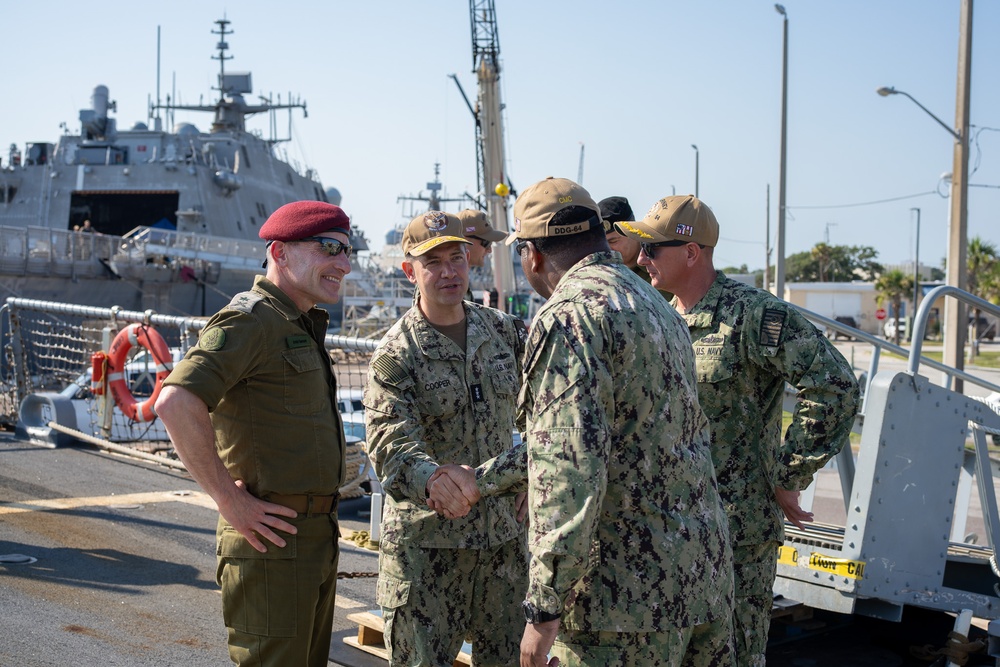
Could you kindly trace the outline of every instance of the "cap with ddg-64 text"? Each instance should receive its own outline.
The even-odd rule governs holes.
[[[665,197],[657,201],[641,221],[621,221],[614,223],[615,229],[620,233],[645,243],[659,243],[669,241],[683,241],[713,247],[717,245],[719,234],[719,225],[714,214],[708,206],[692,195]]]
[[[600,209],[587,191],[583,187],[568,179],[549,177],[522,191],[515,201],[514,210],[514,230],[507,238],[506,245],[511,245],[518,239],[530,239],[563,236],[585,232],[595,224],[600,225]],[[557,225],[549,224],[555,214],[564,209],[573,206],[581,206],[593,210],[595,214],[593,221],[578,221],[567,224]]]
[[[473,237],[491,242],[497,242],[502,241],[507,238],[507,233],[493,228],[488,219],[484,211],[471,209],[466,209],[458,213],[457,216],[462,222],[462,230],[463,234],[466,238]]]
[[[259,238],[269,241],[294,241],[330,231],[339,231],[349,235],[350,231],[350,220],[346,213],[338,206],[324,202],[314,201],[298,201],[283,205],[273,212],[259,230]]]
[[[436,247],[445,243],[457,242],[471,245],[471,242],[464,238],[462,231],[462,222],[456,215],[439,211],[429,211],[414,217],[404,230],[402,241],[402,249],[405,255],[414,256],[419,256]]]

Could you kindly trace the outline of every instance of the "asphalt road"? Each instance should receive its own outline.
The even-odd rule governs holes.
[[[0,563],[0,666],[43,667],[58,664],[107,667],[143,665],[220,665],[229,663],[218,588],[215,582],[215,527],[217,514],[210,500],[185,473],[85,448],[46,449],[5,436],[0,437],[0,562],[19,554],[38,560],[24,564]],[[366,667],[386,664],[343,644],[340,637],[358,632],[345,618],[347,613],[370,609],[374,599],[374,578],[342,579],[339,584],[333,663]],[[377,554],[341,539],[341,572],[377,572]],[[368,498],[343,501],[340,513],[342,532],[368,528]]]

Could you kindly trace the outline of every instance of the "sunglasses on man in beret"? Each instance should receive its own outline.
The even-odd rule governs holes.
[[[353,251],[353,247],[331,238],[318,236],[311,236],[296,240],[296,242],[301,242],[314,241],[320,244],[321,248],[330,256],[335,256],[343,252],[348,259]]]

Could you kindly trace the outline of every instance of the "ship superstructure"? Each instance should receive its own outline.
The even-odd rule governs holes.
[[[252,274],[259,271],[264,249],[257,232],[270,213],[287,202],[299,200],[339,201],[339,192],[324,190],[317,174],[279,155],[278,145],[288,140],[274,136],[278,111],[306,111],[305,101],[262,98],[260,105],[247,102],[252,89],[251,72],[226,71],[229,20],[221,19],[217,23],[218,99],[212,104],[195,106],[155,102],[150,105],[150,118],[122,131],[115,120],[116,103],[105,85],[94,87],[90,108],[81,110],[79,134],[66,132],[54,143],[28,143],[23,151],[11,144],[6,161],[0,160],[0,296],[18,296],[194,314],[216,310],[235,292],[246,288]],[[206,131],[189,122],[172,123],[176,111],[211,112],[211,125]],[[256,114],[271,114],[271,137],[247,129],[246,119]]]

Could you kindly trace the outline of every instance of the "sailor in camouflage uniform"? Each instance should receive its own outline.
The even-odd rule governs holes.
[[[188,471],[215,501],[220,513],[217,531],[217,575],[232,662],[242,665],[282,667],[289,665],[327,666],[331,639],[338,565],[337,493],[345,478],[345,437],[339,413],[335,410],[336,381],[324,343],[329,317],[316,303],[336,303],[344,275],[350,272],[349,217],[338,207],[324,202],[302,201],[279,207],[258,231],[267,242],[267,276],[258,276],[251,291],[241,293],[209,320],[199,339],[166,380],[155,407]]]
[[[526,446],[506,453],[479,471],[478,487],[485,495],[516,488],[527,470],[530,562],[520,665],[545,665],[549,650],[564,665],[722,666],[731,661],[732,567],[725,516],[719,498],[710,456],[708,423],[697,401],[694,361],[685,325],[664,299],[625,266],[607,244],[598,207],[583,187],[565,179],[549,178],[525,189],[514,204],[515,229],[507,243],[516,242],[524,273],[534,289],[548,299],[532,323],[524,359],[525,377],[519,401],[527,419]]]
[[[799,492],[810,484],[814,474],[847,443],[859,402],[859,389],[850,365],[834,347],[798,310],[770,294],[733,280],[714,269],[713,252],[719,237],[719,225],[712,211],[694,196],[669,196],[658,201],[641,222],[618,222],[618,230],[642,242],[639,263],[651,273],[653,286],[676,293],[673,303],[689,326],[697,363],[699,399],[712,428],[712,452],[721,493],[728,516],[735,564],[736,604],[734,631],[739,667],[764,666],[778,548],[783,540],[782,514],[799,527],[813,516],[798,505]],[[790,426],[781,442],[782,402],[786,382],[794,387],[798,397]]]
[[[383,613],[391,666],[450,666],[467,638],[471,641],[473,665],[504,666],[516,664],[522,617],[519,605],[525,594],[527,559],[523,527],[515,518],[515,497],[497,497],[476,505],[468,514],[445,512],[445,519],[427,505],[435,493],[433,474],[443,464],[475,466],[511,447],[515,418],[515,403],[520,384],[524,328],[519,320],[491,308],[463,301],[468,282],[467,245],[457,216],[434,211],[416,217],[406,228],[402,241],[405,275],[420,288],[416,303],[388,332],[371,358],[364,399],[369,453],[387,497],[381,529],[379,576],[376,596]]]
[[[650,283],[651,279],[645,268],[638,265],[638,256],[640,252],[640,245],[639,241],[618,232],[613,223],[621,221],[634,221],[635,219],[633,211],[627,199],[621,196],[610,196],[598,202],[604,224],[608,242],[610,248],[622,255],[622,262],[645,282]],[[668,292],[660,292],[669,301],[674,296]]]

